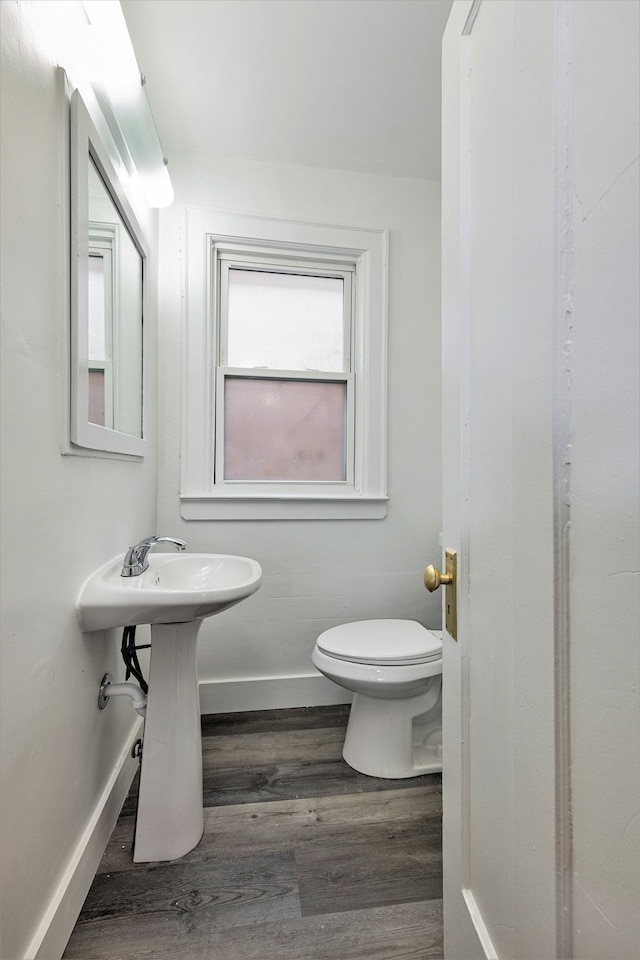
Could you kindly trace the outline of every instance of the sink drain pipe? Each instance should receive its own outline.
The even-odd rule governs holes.
[[[99,709],[105,709],[111,696],[127,695],[131,700],[133,707],[140,716],[145,717],[146,713],[147,698],[145,694],[139,686],[135,684],[127,682],[113,684],[111,674],[106,674],[103,678],[99,689],[98,704]]]

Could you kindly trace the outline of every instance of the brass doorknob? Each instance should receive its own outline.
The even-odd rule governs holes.
[[[439,569],[432,565],[428,565],[425,570],[424,575],[424,585],[429,592],[433,592],[439,588],[442,584],[446,585],[452,583],[454,578],[449,574],[442,574]]]

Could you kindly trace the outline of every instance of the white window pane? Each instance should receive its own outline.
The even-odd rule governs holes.
[[[345,382],[301,381],[283,381],[273,378],[244,378],[226,377],[225,384],[224,480],[280,481],[344,481],[346,477],[345,445],[347,388]]]
[[[343,278],[305,276],[230,268],[228,272],[228,326],[227,365],[238,367],[265,367],[270,369],[342,371],[344,367]]]
[[[106,334],[105,297],[105,264],[104,259],[101,255],[90,254],[88,262],[88,360],[103,360],[107,359]]]

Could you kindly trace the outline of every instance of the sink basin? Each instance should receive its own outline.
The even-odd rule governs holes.
[[[154,553],[149,555],[149,568],[137,577],[121,578],[123,559],[120,555],[95,572],[83,585],[77,605],[81,628],[85,632],[142,624],[170,624],[203,619],[236,604],[257,591],[262,581],[262,571],[259,563],[252,559],[234,555],[188,553],[182,554]]]

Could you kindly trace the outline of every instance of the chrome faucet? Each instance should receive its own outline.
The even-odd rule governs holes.
[[[161,537],[151,536],[142,540],[137,544],[129,548],[125,557],[121,575],[123,577],[131,577],[138,576],[144,572],[149,566],[148,555],[149,551],[154,544],[164,542],[170,543],[175,546],[177,550],[184,551],[186,547],[186,542],[180,539],[169,537]]]

